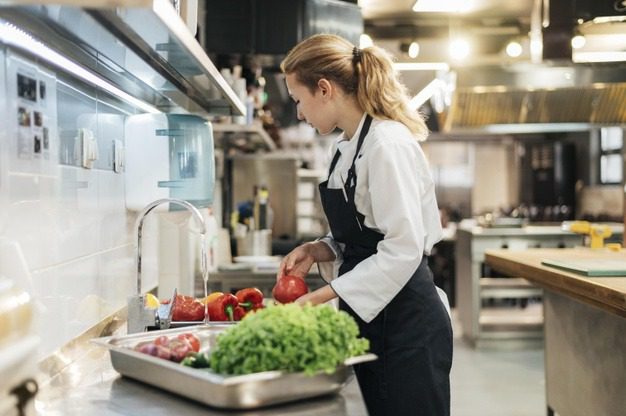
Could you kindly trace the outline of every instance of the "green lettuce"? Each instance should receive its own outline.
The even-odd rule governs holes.
[[[353,318],[345,312],[336,310],[329,305],[301,306],[294,304],[286,304],[267,307],[247,316],[239,323],[218,336],[216,344],[210,355],[210,366],[213,371],[222,374],[246,374],[265,371],[278,370],[311,374],[321,371],[332,373],[346,358],[362,354],[369,349],[369,341],[363,338],[358,338],[358,327]]]

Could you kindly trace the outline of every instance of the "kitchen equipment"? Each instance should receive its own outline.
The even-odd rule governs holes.
[[[128,117],[125,127],[126,153],[126,168],[125,181],[126,203],[128,209],[138,211],[155,199],[174,198],[185,200],[197,207],[206,207],[212,204],[215,181],[215,163],[212,127],[209,122],[198,116],[182,114],[141,114]]]
[[[612,236],[612,229],[607,225],[597,224],[593,224],[587,221],[576,221],[569,223],[565,222],[563,226],[570,231],[581,234],[586,234],[589,238],[589,248],[596,249],[604,248],[604,239]],[[614,247],[615,243],[610,245]],[[619,250],[619,243],[618,245],[617,244]]]
[[[297,237],[297,208],[298,160],[294,155],[271,154],[237,155],[230,156],[226,159],[224,179],[226,183],[223,188],[226,193],[223,199],[225,205],[223,223],[224,227],[230,225],[230,215],[242,201],[252,200],[252,215],[254,219],[254,199],[258,198],[259,206],[257,217],[261,217],[260,213],[261,197],[258,192],[250,193],[257,185],[262,184],[271,195],[266,201],[266,219],[255,218],[252,229],[259,229],[261,223],[265,222],[266,228],[271,230],[273,239],[292,238]]]
[[[575,185],[577,176],[576,160],[577,150],[574,144],[557,141],[548,143],[529,143],[524,145],[524,151],[521,157],[521,189],[520,200],[530,208],[529,216],[531,221],[559,221],[575,219],[576,195]]]
[[[247,231],[244,235],[236,237],[237,245],[237,252],[238,256],[270,256],[272,247],[272,229],[263,229],[261,230],[253,230]]]
[[[223,376],[204,369],[195,369],[135,351],[133,347],[140,342],[151,341],[162,335],[173,336],[183,333],[192,333],[200,339],[203,351],[208,352],[215,344],[217,336],[230,325],[213,323],[209,325],[159,331],[115,337],[106,337],[93,340],[97,344],[109,349],[113,368],[123,375],[214,407],[240,409],[255,408],[338,392],[349,380],[352,375],[352,365],[377,359],[373,353],[349,358],[331,374],[321,373],[310,376],[300,373],[286,373],[278,371],[272,371],[236,376]]]
[[[145,296],[142,292],[141,286],[142,278],[142,240],[143,222],[146,216],[153,210],[160,205],[171,204],[177,205],[190,211],[192,215],[201,227],[201,271],[204,282],[205,292],[207,287],[208,273],[208,263],[206,246],[206,232],[207,228],[204,219],[198,210],[189,202],[177,199],[166,198],[154,201],[147,205],[138,216],[136,222],[135,226],[137,238],[137,251],[136,262],[137,270],[136,293],[128,298],[128,333],[141,332],[147,330],[149,326],[167,327],[171,319],[171,310],[164,311],[160,308],[156,310],[145,307]],[[174,298],[171,302],[172,306],[176,295],[176,291],[174,291]],[[159,316],[159,310],[163,315]]]

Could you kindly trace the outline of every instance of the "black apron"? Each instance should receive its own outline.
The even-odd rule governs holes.
[[[373,416],[446,416],[450,414],[450,398],[449,375],[452,359],[452,332],[449,316],[435,288],[425,255],[421,263],[408,282],[386,307],[369,324],[362,320],[343,300],[339,299],[339,307],[350,314],[357,322],[362,336],[370,340],[370,351],[379,356],[378,360],[355,366],[355,372],[369,413]],[[354,200],[356,185],[355,162],[372,121],[371,116],[367,115],[359,137],[355,155],[342,189],[328,189],[328,179],[319,185],[321,200],[334,239],[344,244],[343,263],[339,270],[339,276],[349,271],[366,258],[377,253],[377,245],[385,235],[364,226],[364,216],[357,211]],[[329,168],[329,178],[340,156],[338,149]]]

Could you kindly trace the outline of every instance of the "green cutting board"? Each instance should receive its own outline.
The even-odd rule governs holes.
[[[626,276],[626,260],[600,260],[588,259],[566,260],[558,260],[546,259],[541,261],[541,264],[580,274],[591,277],[600,277],[613,276],[615,277]]]

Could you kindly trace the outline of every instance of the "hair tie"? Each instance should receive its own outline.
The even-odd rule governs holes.
[[[356,63],[361,61],[362,52],[359,48],[355,46],[353,49],[352,53],[353,55],[353,61]]]

